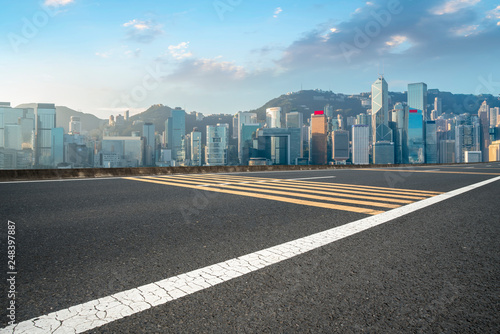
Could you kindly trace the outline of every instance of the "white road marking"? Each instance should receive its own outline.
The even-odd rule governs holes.
[[[93,329],[148,309],[211,287],[238,277],[307,252],[390,221],[413,212],[494,182],[499,181],[500,177],[490,179],[398,208],[337,227],[262,250],[176,276],[91,301],[12,325],[0,330],[0,334],[7,333],[55,333],[79,333]]]
[[[327,176],[323,177],[315,177],[303,178],[287,179],[285,180],[304,180],[321,179],[332,178],[336,178],[336,176]]]

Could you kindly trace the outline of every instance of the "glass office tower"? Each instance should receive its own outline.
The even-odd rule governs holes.
[[[410,109],[408,116],[408,133],[407,137],[408,157],[410,164],[423,164],[425,161],[425,143],[424,136],[423,119],[423,115],[422,110],[414,109]]]
[[[416,109],[422,111],[423,119],[425,120],[429,119],[427,112],[427,85],[424,83],[413,83],[408,85],[407,99],[408,105],[410,109]]]

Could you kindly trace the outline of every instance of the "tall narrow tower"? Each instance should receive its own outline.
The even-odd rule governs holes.
[[[377,137],[377,129],[382,125],[388,126],[389,117],[388,112],[388,85],[382,74],[372,85],[371,89],[372,101],[372,130],[373,142],[379,141],[383,139]]]

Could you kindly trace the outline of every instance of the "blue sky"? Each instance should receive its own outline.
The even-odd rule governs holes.
[[[48,102],[95,114],[102,118],[130,109],[132,114],[139,112],[154,104],[160,103],[173,107],[178,106],[205,113],[230,113],[257,108],[269,100],[286,92],[317,88],[347,94],[367,91],[383,67],[390,91],[404,91],[409,82],[426,82],[429,87],[456,93],[500,93],[500,6],[496,0],[450,0],[292,1],[207,0],[167,1],[148,0],[129,2],[106,0],[24,0],[3,4],[0,16],[0,35],[3,41],[0,56],[0,100],[13,103]]]

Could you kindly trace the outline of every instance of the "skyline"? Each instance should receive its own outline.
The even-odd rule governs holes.
[[[34,102],[53,102],[103,118],[130,110],[132,115],[145,110],[154,103],[177,106],[207,114],[222,113],[233,114],[238,111],[256,109],[269,100],[284,93],[301,89],[320,89],[349,94],[368,92],[378,73],[385,73],[391,91],[405,91],[408,83],[425,81],[431,88],[458,93],[497,95],[500,91],[500,74],[494,64],[500,47],[495,41],[500,38],[500,7],[493,1],[478,0],[424,1],[339,1],[335,3],[255,2],[217,0],[209,2],[159,3],[151,0],[120,7],[118,1],[46,0],[10,4],[3,12],[2,34],[7,47],[0,57],[0,68],[4,74],[0,99],[15,105]]]

